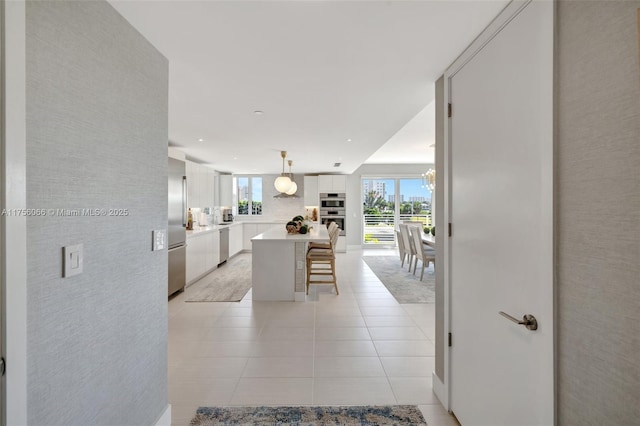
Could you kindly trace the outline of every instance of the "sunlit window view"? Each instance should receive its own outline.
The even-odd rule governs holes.
[[[262,215],[262,177],[237,177],[237,207],[238,215]]]
[[[362,178],[363,225],[363,243],[374,245],[395,245],[395,224],[407,221],[420,221],[426,229],[432,226],[431,191],[424,185],[424,181],[419,178]]]

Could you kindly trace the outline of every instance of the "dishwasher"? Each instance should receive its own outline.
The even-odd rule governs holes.
[[[220,251],[219,249],[220,256],[219,265],[223,264],[228,260],[229,256],[229,228],[221,228],[220,231]]]

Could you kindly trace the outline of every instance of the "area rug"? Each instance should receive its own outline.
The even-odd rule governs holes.
[[[418,268],[415,275],[408,271],[407,263],[402,267],[398,256],[363,256],[362,258],[399,303],[411,304],[412,303],[435,303],[435,274],[431,263],[429,268],[425,268],[423,281],[420,281],[421,263],[418,263]]]
[[[417,406],[409,405],[398,405],[394,406],[353,406],[285,407],[199,407],[196,416],[191,420],[190,425],[195,426],[234,425],[260,425],[303,426],[354,425],[363,426],[386,425],[409,426],[427,426],[426,422]]]
[[[237,255],[186,289],[188,295],[185,299],[186,302],[236,302],[241,300],[246,294],[252,286],[251,254],[246,253]]]

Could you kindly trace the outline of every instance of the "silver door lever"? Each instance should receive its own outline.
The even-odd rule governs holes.
[[[522,320],[518,320],[518,319],[500,310],[499,314],[513,322],[520,325],[524,325],[527,329],[532,330],[537,330],[538,326],[538,322],[534,316],[530,314],[525,314]]]

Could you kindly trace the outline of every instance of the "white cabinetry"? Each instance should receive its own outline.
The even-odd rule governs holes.
[[[304,206],[318,206],[319,204],[318,178],[319,176],[304,176]]]
[[[213,231],[200,238],[206,238],[207,249],[205,255],[205,273],[217,267],[220,260],[220,231]]]
[[[186,170],[188,189],[188,207],[197,208],[210,207],[214,207],[214,183],[215,171],[209,168],[190,161],[186,161]]]
[[[339,192],[343,193],[346,192],[346,181],[347,175],[318,175],[318,193]]]
[[[203,207],[214,207],[214,187],[215,171],[205,166],[203,171],[204,181],[204,196]]]
[[[252,251],[252,246],[251,239],[258,234],[257,229],[257,224],[253,223],[248,223],[244,222],[243,225],[243,249],[246,251]]]
[[[233,205],[233,179],[232,175],[218,175],[219,197],[219,206],[232,207]]]
[[[246,251],[252,251],[252,244],[251,239],[257,235],[265,232],[269,229],[276,226],[280,226],[285,227],[285,224],[280,222],[266,223],[249,223],[245,222],[243,225],[243,249]]]
[[[205,255],[207,248],[207,240],[200,236],[190,238],[187,240],[186,257],[186,278],[187,284],[190,284],[202,275],[204,274],[206,266]]]
[[[195,169],[196,164],[187,160],[185,163],[185,167],[187,179],[187,201],[188,207],[194,207],[198,206],[198,198],[196,194],[197,181],[197,177]]]
[[[220,235],[218,230],[212,231],[200,231],[203,233],[196,235],[192,235],[187,238],[186,257],[186,279],[187,285],[191,284],[209,272],[217,267],[220,257],[219,249],[220,241]]]
[[[233,256],[243,250],[243,224],[238,224],[236,225],[231,225],[229,231],[229,257]]]

